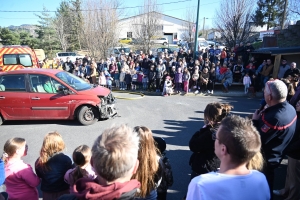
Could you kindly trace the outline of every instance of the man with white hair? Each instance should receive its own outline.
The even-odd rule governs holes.
[[[271,192],[273,189],[274,171],[280,164],[285,154],[285,150],[292,140],[295,130],[297,117],[296,112],[293,106],[289,104],[286,100],[287,94],[287,87],[283,82],[279,80],[266,82],[264,90],[264,98],[266,102],[266,108],[262,111],[257,110],[253,115],[252,119],[255,126],[259,132],[261,137],[262,145],[262,152],[267,165],[264,168],[264,173],[266,176]]]
[[[115,126],[109,129],[106,129],[96,140],[92,148],[92,152],[91,163],[97,175],[96,180],[91,180],[88,178],[81,178],[74,184],[75,194],[71,195],[65,195],[59,198],[59,200],[95,199],[110,200],[130,200],[135,198],[135,194],[140,185],[138,181],[134,179],[131,180],[132,175],[136,173],[139,163],[138,158],[137,160],[139,145],[139,138],[136,132],[126,125],[119,126]]]
[[[294,74],[299,75],[300,75],[300,70],[296,67],[296,63],[294,62],[293,61],[290,65],[290,68],[285,72],[283,77],[285,78],[290,75],[293,76]]]

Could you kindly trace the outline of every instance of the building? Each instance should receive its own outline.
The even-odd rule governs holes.
[[[163,37],[168,38],[169,43],[175,43],[180,40],[185,40],[185,36],[189,31],[190,29],[192,32],[192,28],[188,28],[193,26],[194,24],[195,23],[191,22],[174,17],[160,13],[156,12],[150,12],[151,16],[157,18],[157,25],[159,30],[157,33],[156,37]],[[143,23],[141,23],[145,18],[147,14],[146,12],[146,14],[142,14],[119,20],[119,38],[136,38],[138,37],[136,31],[140,26],[143,26]]]
[[[221,35],[222,36],[220,32],[216,31],[211,31],[213,32],[208,33],[207,38],[208,40],[212,40],[221,39]]]

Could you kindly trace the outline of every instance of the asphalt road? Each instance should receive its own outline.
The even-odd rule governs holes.
[[[189,181],[190,168],[188,164],[189,158],[191,154],[189,150],[188,143],[193,133],[203,126],[203,110],[208,103],[218,101],[229,103],[234,106],[232,113],[243,116],[253,113],[259,106],[260,99],[251,99],[244,97],[217,97],[213,96],[207,97],[201,96],[178,96],[169,97],[155,96],[146,96],[142,98],[134,100],[127,100],[121,99],[117,100],[117,105],[119,116],[112,119],[97,122],[96,124],[89,126],[81,126],[77,121],[9,121],[0,126],[0,135],[1,133],[0,147],[3,148],[5,141],[10,138],[15,137],[21,137],[25,138],[29,147],[28,155],[23,160],[33,166],[36,159],[38,158],[44,135],[48,132],[55,130],[62,134],[66,147],[65,153],[71,155],[74,148],[82,144],[86,144],[92,146],[93,142],[104,129],[110,127],[115,124],[120,124],[125,123],[131,126],[143,125],[148,127],[153,130],[154,135],[164,137],[167,143],[167,156],[170,160],[173,168],[174,180],[174,184],[170,189],[168,195],[168,200],[179,200],[183,198],[186,192]],[[123,94],[115,94],[118,96],[129,97],[129,95]]]

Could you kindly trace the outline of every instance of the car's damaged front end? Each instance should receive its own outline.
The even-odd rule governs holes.
[[[98,105],[100,114],[100,119],[105,119],[113,117],[117,115],[117,112],[115,106],[115,98],[111,92],[106,96],[105,97],[101,96],[97,96],[100,98],[101,102],[99,106]]]

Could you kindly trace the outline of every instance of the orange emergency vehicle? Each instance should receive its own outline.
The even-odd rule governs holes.
[[[15,70],[27,68],[40,68],[39,64],[38,63],[38,59],[34,51],[34,50],[27,46],[13,45],[9,46],[4,46],[0,48],[0,72],[6,71],[10,71]]]

